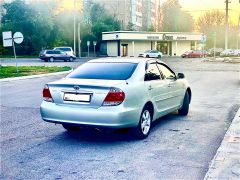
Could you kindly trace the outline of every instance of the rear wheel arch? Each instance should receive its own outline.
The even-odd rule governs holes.
[[[149,101],[144,105],[143,109],[148,109],[150,112],[153,120],[154,112],[154,106],[152,102],[150,101]]]
[[[141,113],[139,122],[137,127],[135,127],[132,129],[135,137],[138,139],[142,139],[146,138],[149,134],[151,129],[151,126],[153,118],[154,108],[152,102],[148,101],[144,106]],[[144,115],[145,113],[145,117]],[[149,115],[150,113],[150,117]]]
[[[188,91],[189,97],[189,104],[191,102],[192,94],[191,89],[188,87],[186,91],[187,93]]]

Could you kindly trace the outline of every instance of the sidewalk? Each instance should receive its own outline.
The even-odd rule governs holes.
[[[240,109],[239,109],[234,118],[218,150],[209,167],[209,169],[204,179],[205,180],[210,180],[214,179],[219,180],[239,180],[240,178]]]
[[[215,57],[217,58],[211,57],[209,57],[205,59],[205,61],[214,62],[219,62],[234,63],[240,63],[240,57]]]

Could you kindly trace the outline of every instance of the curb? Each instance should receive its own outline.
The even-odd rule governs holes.
[[[67,71],[52,73],[45,74],[35,75],[26,76],[18,77],[8,78],[0,79],[0,82],[6,82],[10,81],[21,80],[30,79],[43,77],[50,76],[65,74],[69,73],[73,71],[73,69],[72,69],[68,71]]]
[[[209,168],[204,178],[204,180],[209,180],[218,179],[216,180],[225,179],[233,180],[236,179],[240,179],[240,108],[239,108],[229,128],[226,133],[222,142],[216,153],[209,166]]]

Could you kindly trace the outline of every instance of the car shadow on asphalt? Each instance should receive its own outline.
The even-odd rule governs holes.
[[[74,140],[80,142],[99,142],[104,143],[111,142],[132,141],[138,141],[138,140],[134,135],[132,129],[121,129],[115,130],[91,128],[82,128],[78,131],[72,132],[65,131],[62,135],[64,140]],[[180,120],[178,119],[182,118],[175,113],[174,113],[167,115],[158,119],[159,120],[154,121],[150,134],[148,138],[152,138],[150,137],[163,126],[167,124],[171,121]]]

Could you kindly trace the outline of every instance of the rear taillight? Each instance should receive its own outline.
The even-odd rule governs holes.
[[[44,101],[53,102],[53,100],[48,86],[46,85],[45,84],[43,91],[43,99]]]
[[[105,98],[104,103],[103,101],[103,106],[115,106],[119,105],[123,102],[125,98],[125,94],[121,89],[117,88],[110,88],[110,90]]]

